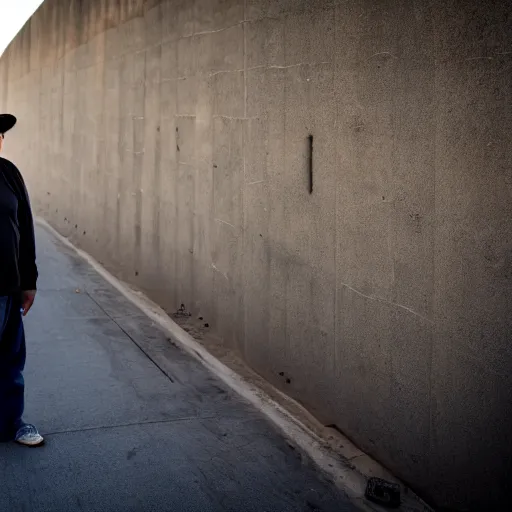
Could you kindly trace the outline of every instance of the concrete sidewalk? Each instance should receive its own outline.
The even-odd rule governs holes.
[[[165,334],[76,255],[38,228],[38,258],[41,276],[37,302],[26,322],[28,351],[26,420],[34,422],[46,436],[47,445],[40,449],[27,449],[11,444],[0,444],[0,511],[53,512],[73,511],[102,512],[209,512],[291,512],[306,511],[339,512],[357,510],[345,495],[323,478],[309,461],[286,442],[260,413],[241,400],[197,362],[172,345]],[[152,359],[145,355],[151,345]]]

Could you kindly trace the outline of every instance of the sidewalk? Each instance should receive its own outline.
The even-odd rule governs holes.
[[[41,449],[27,449],[11,444],[0,444],[0,511],[55,512],[73,511],[102,512],[288,512],[345,512],[357,510],[345,495],[323,478],[312,464],[285,441],[261,414],[243,401],[197,362],[171,344],[164,333],[75,254],[38,227],[38,259],[41,277],[37,301],[26,322],[28,352],[26,420],[36,423],[48,442]]]

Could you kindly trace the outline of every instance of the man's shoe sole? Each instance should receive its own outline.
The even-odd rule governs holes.
[[[43,438],[40,442],[33,444],[29,444],[25,443],[15,440],[15,443],[21,446],[27,447],[30,448],[35,448],[43,446],[45,444],[45,440]]]

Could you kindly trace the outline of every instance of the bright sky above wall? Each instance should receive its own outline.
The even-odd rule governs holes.
[[[43,0],[0,0],[0,56],[5,49],[35,11],[41,4]]]

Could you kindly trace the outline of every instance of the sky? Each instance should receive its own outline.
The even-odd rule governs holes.
[[[39,6],[42,2],[42,0],[0,0],[0,54],[2,53],[26,22]]]

